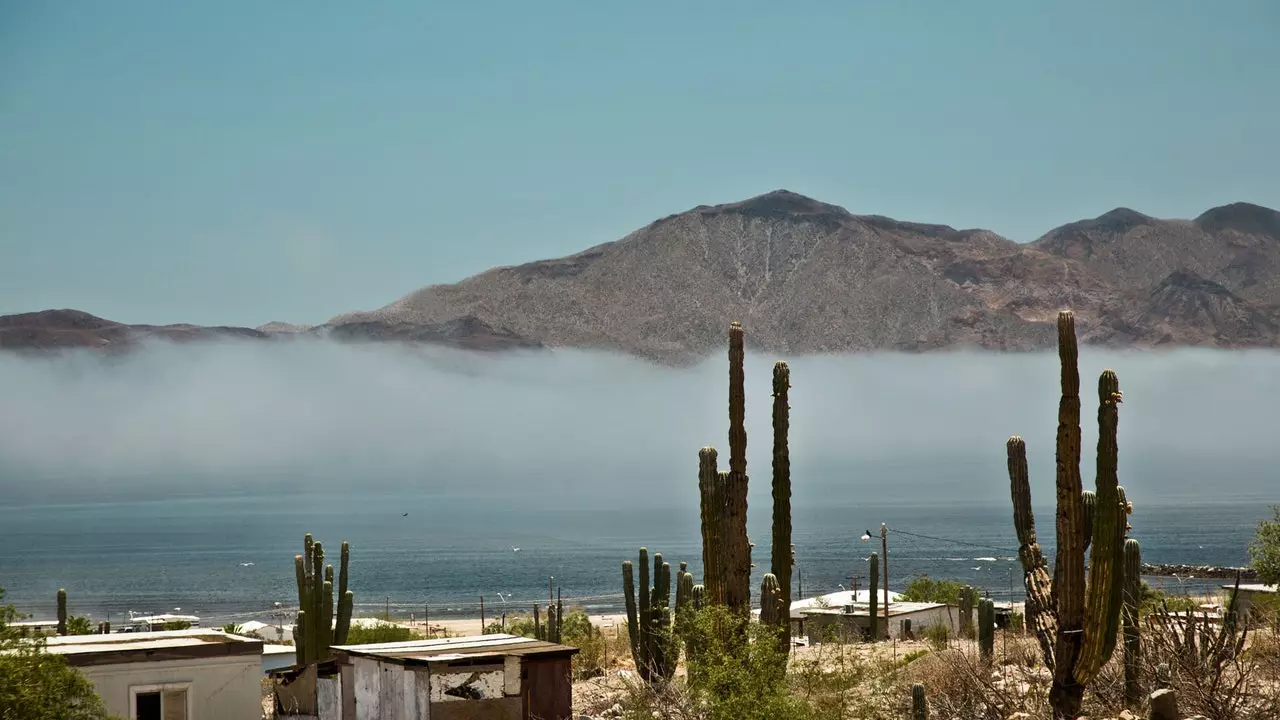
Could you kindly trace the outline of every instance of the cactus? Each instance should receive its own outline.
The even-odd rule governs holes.
[[[725,547],[726,527],[725,474],[719,472],[717,466],[717,451],[712,447],[704,447],[699,452],[699,482],[704,579],[707,603],[723,605],[725,600],[724,590],[727,578],[726,551]]]
[[[867,638],[871,643],[880,639],[881,635],[879,631],[879,617],[877,595],[879,571],[879,558],[876,552],[872,552],[869,557],[870,594],[869,611],[869,629]]]
[[[994,602],[988,598],[983,598],[978,601],[978,638],[980,655],[984,663],[990,663],[993,659],[994,649],[995,623]]]
[[[779,626],[781,646],[784,652],[789,651],[791,591],[791,575],[793,560],[791,505],[791,484],[788,440],[790,372],[786,362],[776,362],[773,369],[773,432],[772,485],[773,507],[771,553],[771,571],[776,580],[779,592],[777,600],[780,610],[772,622]],[[762,610],[762,621],[766,621]]]
[[[346,644],[354,603],[353,593],[346,589],[349,575],[349,544],[343,541],[337,583],[338,596],[334,602],[335,576],[333,565],[324,565],[324,551],[322,543],[317,542],[309,532],[304,538],[304,554],[295,556],[295,577],[299,600],[299,612],[294,634],[297,663],[301,665],[315,662],[329,658],[331,646]]]
[[[779,619],[782,614],[782,595],[778,580],[773,573],[767,573],[763,576],[760,588],[760,602],[761,608],[760,623],[775,626],[779,625]]]
[[[1127,539],[1124,546],[1124,578],[1125,584],[1122,613],[1123,617],[1124,652],[1124,691],[1126,703],[1130,708],[1135,708],[1141,703],[1142,695],[1140,679],[1140,655],[1141,649],[1139,620],[1141,558],[1140,547],[1135,539]]]
[[[912,720],[927,720],[928,716],[928,705],[924,685],[916,682],[911,689],[911,697],[912,703],[911,716]]]
[[[725,602],[729,609],[745,617],[749,615],[750,607],[751,544],[747,534],[747,512],[748,482],[746,453],[747,437],[745,427],[744,352],[743,330],[740,324],[734,321],[729,331],[729,445],[730,449],[729,472],[725,479],[726,525],[726,557],[727,583],[725,589]]]
[[[540,610],[539,606],[536,602],[533,606],[533,616],[535,639],[542,640],[546,640],[546,634],[541,621]],[[635,645],[635,640],[633,639],[631,644]],[[627,567],[629,571],[629,562]],[[636,635],[633,632],[632,637]],[[633,651],[634,654],[634,646]]]
[[[64,636],[68,635],[67,624],[67,594],[65,589],[59,589],[57,592],[57,635]]]
[[[960,621],[959,636],[965,638],[969,638],[973,636],[974,624],[973,614],[976,595],[976,591],[970,586],[965,586],[960,589],[959,598],[959,617]]]
[[[1117,479],[1117,406],[1122,400],[1117,377],[1110,369],[1100,375],[1098,387],[1099,398],[1096,497],[1090,501],[1083,491],[1079,464],[1081,455],[1078,356],[1073,315],[1067,310],[1058,315],[1058,341],[1061,366],[1057,440],[1057,549],[1052,583],[1036,536],[1030,496],[1024,441],[1015,435],[1006,443],[1016,530],[1027,595],[1026,618],[1037,636],[1047,666],[1054,672],[1049,698],[1055,719],[1077,717],[1085,686],[1091,682],[1114,651],[1119,627],[1124,573],[1121,563],[1129,506]],[[1085,547],[1092,549],[1086,584]],[[1086,505],[1089,501],[1096,505],[1090,520]],[[1086,526],[1092,524],[1090,536],[1086,539]]]
[[[639,548],[640,584],[638,595],[631,562],[622,562],[624,591],[629,637],[633,662],[642,679],[649,682],[667,681],[673,676],[678,658],[678,652],[672,642],[672,618],[670,609],[671,589],[671,565],[663,561],[661,552],[653,555],[653,586],[649,585],[650,578],[647,548]],[[701,594],[700,586],[692,586],[692,575],[684,571],[678,581],[686,586],[687,604]],[[681,590],[678,586],[676,599],[679,603]]]

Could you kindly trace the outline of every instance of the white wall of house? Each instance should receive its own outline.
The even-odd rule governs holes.
[[[90,666],[78,668],[94,685],[111,715],[126,719],[136,718],[134,695],[139,688],[186,689],[188,698],[187,720],[258,720],[261,716],[261,656],[254,654],[225,657]]]
[[[901,620],[910,619],[912,627],[912,633],[916,639],[923,639],[922,631],[925,627],[938,625],[947,626],[951,637],[956,637],[959,629],[958,608],[944,605],[938,607],[907,613],[892,616],[888,627],[890,638],[901,639]]]

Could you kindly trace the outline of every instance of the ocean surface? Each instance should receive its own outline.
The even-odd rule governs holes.
[[[439,498],[353,492],[339,495],[280,495],[10,507],[0,508],[0,583],[19,610],[41,619],[54,616],[56,589],[66,587],[72,613],[119,620],[127,613],[193,612],[208,626],[236,620],[269,619],[277,603],[286,608],[296,602],[293,562],[305,532],[313,532],[335,565],[342,540],[351,542],[351,581],[359,615],[381,614],[388,606],[394,615],[475,616],[482,595],[490,616],[545,600],[549,581],[562,590],[567,603],[598,614],[622,609],[620,564],[644,545],[675,565],[684,560],[701,577],[698,508],[537,509],[496,501],[490,506],[443,502]],[[897,590],[919,573],[973,584],[997,599],[1023,594],[1008,503],[927,502],[798,506],[793,521],[799,580],[805,595],[848,588],[852,578],[865,589],[868,552],[879,549],[879,523],[888,523],[890,587]],[[1148,562],[1237,565],[1248,563],[1247,546],[1259,521],[1271,514],[1265,502],[1140,504],[1130,521]],[[749,511],[758,583],[769,559],[769,505],[757,501]],[[1197,591],[1204,580],[1152,579],[1171,591]],[[1052,544],[1052,507],[1037,510],[1042,541]],[[859,539],[868,529],[874,537],[869,543]]]

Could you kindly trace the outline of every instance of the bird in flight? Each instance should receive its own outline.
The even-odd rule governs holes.
[[[406,512],[402,514],[402,517],[407,517],[409,513]]]
[[[512,546],[512,548],[511,548],[513,552],[519,552],[521,548],[519,547]]]

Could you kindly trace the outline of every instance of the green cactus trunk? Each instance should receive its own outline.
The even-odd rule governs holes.
[[[980,655],[983,662],[989,664],[993,661],[995,629],[995,617],[993,601],[987,598],[983,598],[978,601],[978,635]]]
[[[872,552],[869,557],[870,592],[869,613],[869,629],[867,638],[868,642],[876,642],[882,637],[879,629],[879,610],[877,597],[879,570],[879,558],[877,553]]]
[[[60,637],[68,635],[67,624],[67,593],[65,589],[59,589],[56,596],[57,600],[57,633]]]
[[[330,652],[330,647],[333,639],[332,626],[334,612],[333,595],[333,580],[326,580],[322,586],[322,600],[321,621],[319,625],[317,636],[318,641],[317,650],[317,659],[327,658]]]
[[[297,615],[295,623],[295,664],[301,666],[310,662],[307,653],[308,649],[305,642],[306,634],[308,630],[307,625],[307,614],[305,610],[300,610]]]
[[[1141,553],[1138,541],[1129,538],[1124,545],[1124,579],[1125,589],[1123,599],[1124,667],[1124,691],[1127,706],[1135,710],[1140,706],[1143,698],[1140,676],[1141,648],[1139,618],[1139,610],[1141,591]]]
[[[540,640],[545,640],[546,636],[541,620],[539,605],[536,602],[533,606],[533,615],[535,639]],[[639,668],[640,664],[637,664],[637,668]]]
[[[773,371],[773,474],[772,483],[773,507],[771,551],[771,570],[776,579],[779,591],[777,602],[782,609],[772,621],[780,629],[780,641],[783,652],[788,652],[790,648],[790,631],[791,581],[793,558],[792,550],[791,481],[788,439],[789,429],[789,403],[790,373],[786,362],[776,362]]]
[[[929,715],[925,688],[923,684],[915,683],[911,689],[911,695],[912,703],[911,716],[912,720],[927,720]]]

